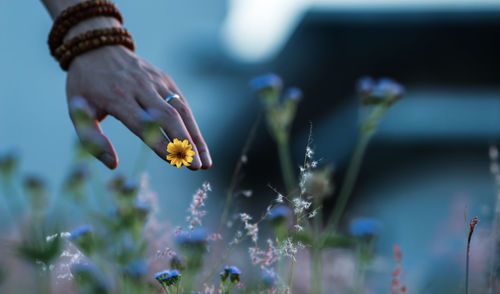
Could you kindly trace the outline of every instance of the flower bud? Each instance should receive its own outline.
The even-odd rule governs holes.
[[[173,255],[170,261],[170,264],[171,268],[181,271],[183,271],[185,268],[185,263],[182,259],[178,254],[174,254],[176,255]]]
[[[44,180],[37,176],[33,175],[29,175],[24,178],[23,185],[30,199],[29,199],[33,209],[37,210],[37,211],[42,209],[47,206],[48,201],[46,191],[46,185]]]
[[[161,131],[161,127],[157,119],[158,115],[154,109],[148,110],[142,113],[141,114],[140,119],[141,127],[143,132],[143,136],[146,144],[151,145],[156,143],[160,139],[162,135]]]
[[[177,270],[170,271],[166,270],[154,274],[154,278],[164,287],[166,287],[178,284],[181,280],[181,276]]]
[[[220,276],[222,283],[226,282],[229,277],[230,282],[233,283],[238,283],[240,280],[241,272],[237,267],[233,266],[226,266],[222,272],[221,271]]]
[[[11,176],[18,165],[19,163],[19,156],[15,150],[11,150],[0,153],[0,174],[3,176],[7,177]]]
[[[279,92],[283,87],[283,82],[281,78],[277,75],[273,73],[269,73],[255,78],[250,82],[250,86],[252,90],[258,93],[263,91],[270,90],[276,91]]]
[[[351,221],[350,226],[350,231],[353,236],[360,237],[371,237],[376,236],[379,232],[381,228],[381,222],[373,218],[356,218]]]
[[[359,80],[357,87],[358,92],[361,97],[361,103],[365,105],[371,105],[385,103],[389,105],[393,104],[394,102],[398,100],[403,96],[405,91],[403,86],[391,79],[387,78],[382,78],[376,81],[369,77],[364,77]]]
[[[293,214],[291,209],[287,206],[283,205],[279,205],[274,207],[270,210],[268,215],[267,218],[273,225],[278,226],[287,223],[289,219],[292,215]]]
[[[73,191],[80,189],[84,183],[89,177],[90,175],[90,171],[88,166],[84,164],[80,164],[80,165],[75,166],[71,171],[67,179],[66,180],[65,187],[70,190]]]
[[[133,278],[134,279],[141,279],[147,274],[147,270],[148,270],[146,261],[143,259],[137,259],[130,261],[123,269],[123,273],[129,277]]]
[[[302,90],[296,87],[291,87],[285,91],[285,93],[283,96],[286,102],[287,101],[291,101],[298,102],[302,100],[303,96]]]

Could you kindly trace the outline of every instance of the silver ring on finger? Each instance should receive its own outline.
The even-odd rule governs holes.
[[[170,102],[173,99],[178,99],[181,97],[178,94],[174,93],[171,94],[164,99],[166,102]]]

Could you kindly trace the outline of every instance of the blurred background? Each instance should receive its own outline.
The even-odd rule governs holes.
[[[500,34],[500,2],[492,0],[348,0],[230,0],[194,1],[151,0],[143,1],[116,0],[125,18],[125,26],[134,35],[138,54],[172,76],[189,101],[213,156],[214,166],[211,170],[195,172],[174,168],[150,154],[147,169],[153,189],[159,193],[162,214],[171,221],[181,224],[192,194],[203,181],[209,181],[213,187],[209,204],[210,213],[217,215],[242,147],[261,106],[249,89],[248,82],[253,76],[272,71],[282,76],[287,86],[299,86],[305,92],[293,130],[293,153],[297,168],[304,155],[310,122],[313,126],[314,148],[321,164],[333,163],[336,167],[334,181],[339,184],[356,139],[358,116],[355,83],[361,76],[391,77],[405,85],[408,94],[390,110],[368,150],[346,219],[355,216],[377,217],[384,225],[377,244],[379,255],[391,258],[393,244],[399,244],[403,252],[404,279],[413,294],[433,284],[426,293],[442,293],[434,289],[459,289],[463,274],[466,240],[464,211],[481,219],[473,247],[482,248],[493,213],[495,189],[489,170],[488,148],[500,138],[500,42],[495,41]],[[68,170],[76,138],[68,115],[65,94],[65,75],[50,55],[45,41],[52,22],[40,1],[0,1],[0,149],[16,149],[22,154],[22,171],[42,174],[56,191]],[[276,195],[266,187],[268,183],[283,189],[274,143],[261,124],[244,169],[245,177],[239,188],[254,191],[251,199],[239,198],[238,202],[244,211],[259,212]],[[102,127],[116,147],[120,160],[118,171],[109,171],[95,162],[103,176],[108,177],[116,173],[131,174],[143,144],[115,119],[107,118]],[[380,258],[379,271],[373,278],[374,289],[389,289],[391,260]],[[488,265],[479,249],[472,256],[473,271]],[[476,275],[472,279],[483,280],[484,276]]]

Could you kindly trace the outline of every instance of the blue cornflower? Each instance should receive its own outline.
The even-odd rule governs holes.
[[[133,278],[137,278],[138,279],[144,277],[147,272],[147,265],[145,260],[143,259],[138,259],[131,261],[129,264],[124,267],[124,273]]]
[[[166,270],[165,270],[155,274],[154,277],[159,283],[165,286],[170,286],[176,284],[180,281],[181,276],[177,270],[170,271]]]
[[[356,218],[351,221],[350,227],[350,231],[353,236],[360,237],[373,236],[377,235],[381,228],[381,223],[377,220],[373,218]]]
[[[373,90],[375,86],[375,81],[370,77],[363,77],[359,79],[357,83],[357,91],[362,95],[370,94]]]
[[[92,227],[89,225],[83,225],[70,232],[70,239],[72,239],[73,240],[78,238],[87,234],[91,234],[92,232]]]
[[[275,207],[270,210],[268,216],[267,215],[268,220],[273,221],[279,221],[287,219],[292,213],[292,211],[288,206],[282,205],[280,205]]]
[[[236,283],[240,281],[241,271],[235,266],[226,266],[223,271],[220,274],[221,281],[224,282],[229,278],[231,282]]]
[[[91,226],[87,225],[82,225],[76,229],[71,232],[70,231],[70,236],[69,238],[84,254],[89,255],[92,253],[95,248],[95,244],[93,234],[93,230]]]
[[[135,194],[137,191],[139,186],[138,185],[136,181],[129,179],[127,179],[123,184],[122,189],[122,193],[125,194],[129,195],[130,194]]]
[[[290,100],[298,102],[299,101],[303,98],[303,91],[296,87],[292,87],[288,89],[287,89],[284,94],[284,98],[287,100]]]
[[[134,204],[133,209],[134,207],[134,215],[141,221],[145,221],[151,210],[151,207],[149,203],[142,201],[136,201]]]
[[[178,235],[176,237],[177,242],[181,245],[200,245],[205,244],[208,236],[208,234],[205,229],[199,228],[197,228],[191,231],[183,232],[182,232]]]
[[[393,80],[389,78],[383,78],[379,79],[374,89],[373,90],[372,95],[376,97],[383,98],[392,97],[397,98],[401,97],[404,93],[404,87]]]
[[[162,270],[164,271],[157,272],[154,276],[155,279],[161,282],[165,279],[170,275],[170,271],[166,270]]]
[[[269,288],[274,286],[276,282],[276,277],[274,273],[268,270],[263,270],[261,273],[261,280],[264,287]]]
[[[283,81],[278,75],[271,73],[265,75],[259,76],[250,81],[250,86],[254,91],[259,92],[266,89],[270,89],[281,90],[283,86]]]
[[[370,77],[364,77],[359,79],[357,85],[357,90],[362,99],[362,103],[367,105],[374,104],[378,104],[383,102],[387,102],[391,104],[402,97],[405,91],[403,86],[393,80],[389,78],[381,78],[376,81]]]

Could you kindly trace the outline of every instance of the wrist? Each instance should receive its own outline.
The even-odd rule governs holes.
[[[103,28],[118,27],[122,27],[120,22],[112,17],[108,17],[103,16],[99,17],[96,17],[89,19],[83,21],[72,27],[68,32],[64,38],[64,42],[78,35],[83,34],[91,30]]]

